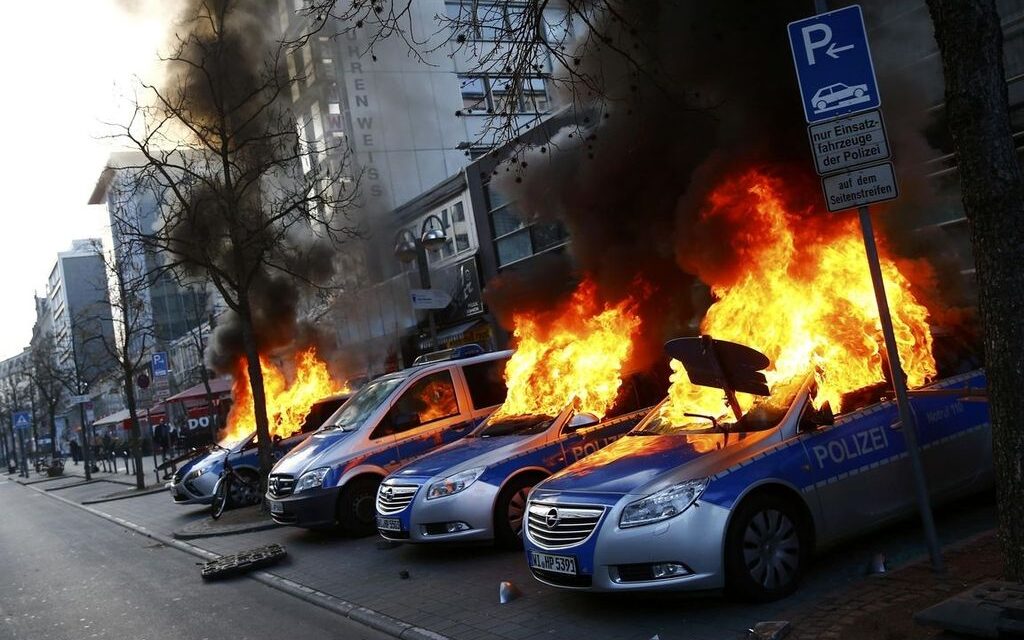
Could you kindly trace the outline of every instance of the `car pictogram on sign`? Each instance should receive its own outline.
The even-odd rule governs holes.
[[[841,83],[835,83],[819,89],[812,98],[815,115],[847,106],[865,102],[871,100],[866,83],[851,86]]]

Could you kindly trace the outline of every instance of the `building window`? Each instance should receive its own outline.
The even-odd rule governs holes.
[[[495,249],[499,268],[540,253],[564,246],[568,241],[568,234],[562,224],[558,222],[525,221],[515,210],[513,205],[487,184],[483,187],[487,199]]]
[[[459,79],[463,105],[462,113],[469,115],[491,113],[546,113],[550,107],[546,80],[538,76],[525,79],[521,92],[511,91],[511,79],[507,77],[480,75],[460,75]]]

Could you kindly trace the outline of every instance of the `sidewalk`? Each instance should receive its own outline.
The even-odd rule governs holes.
[[[839,639],[860,640],[895,639],[918,640],[942,637],[939,630],[918,625],[912,619],[913,614],[987,580],[998,579],[1002,572],[1002,560],[995,531],[989,531],[947,548],[942,553],[946,564],[946,572],[938,575],[931,570],[929,561],[925,559],[888,573],[867,578],[836,595],[826,598],[809,612],[792,611],[789,618],[793,624],[792,640]]]
[[[866,578],[863,571],[873,554],[883,550],[895,566],[910,565],[923,554],[920,533],[912,523],[866,537],[817,559],[798,593],[780,602],[757,605],[732,602],[716,594],[591,594],[556,590],[534,581],[520,552],[499,551],[488,545],[439,547],[383,544],[378,538],[350,539],[285,527],[177,541],[207,553],[225,555],[272,543],[280,543],[289,551],[286,561],[269,569],[270,579],[292,584],[291,592],[322,593],[334,598],[339,610],[400,621],[451,639],[520,640],[539,638],[583,637],[596,640],[648,640],[657,634],[661,640],[737,640],[759,620],[793,620],[793,638],[926,638],[932,636],[885,635],[876,629],[854,636],[883,607],[899,607],[898,599],[916,582],[922,598],[934,593],[936,602],[959,587],[954,581],[943,591],[926,586],[923,577],[897,571],[881,578]],[[166,494],[158,493],[90,506],[116,522],[128,522],[168,538],[176,531],[212,529],[206,507],[174,505]],[[939,531],[947,543],[971,539],[994,525],[994,509],[990,503],[976,501],[938,514]],[[61,490],[53,495],[83,503],[110,492],[110,483],[100,482]],[[508,579],[522,592],[522,596],[503,606],[498,601],[498,585]],[[281,593],[282,607],[292,600]],[[900,619],[895,608],[886,617]]]

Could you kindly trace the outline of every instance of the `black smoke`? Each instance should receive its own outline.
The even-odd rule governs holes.
[[[772,0],[723,2],[629,1],[586,3],[594,20],[593,36],[579,43],[571,69],[559,71],[571,122],[548,142],[527,148],[500,171],[495,183],[528,219],[561,221],[569,231],[571,262],[577,277],[593,277],[604,296],[614,299],[630,291],[637,275],[655,288],[643,310],[645,322],[641,354],[657,354],[665,337],[690,331],[711,300],[698,284],[697,275],[739,273],[744,269],[743,242],[757,242],[757,236],[741,226],[715,228],[699,218],[710,192],[726,177],[753,167],[784,180],[792,209],[810,216],[827,216],[813,165],[787,34],[786,23],[813,14],[813,3]],[[876,59],[903,197],[895,205],[878,207],[884,244],[907,258],[937,258],[937,252],[914,231],[934,202],[933,188],[919,165],[934,153],[921,133],[928,121],[927,105],[913,78],[903,69]],[[489,286],[488,301],[506,318],[532,288],[549,292],[558,274],[541,266],[529,272],[502,276]],[[921,268],[920,290],[926,288],[930,271]],[[572,80],[581,77],[598,79],[584,87]]]

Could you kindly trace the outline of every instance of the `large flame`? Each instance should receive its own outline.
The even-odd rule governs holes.
[[[319,358],[314,348],[295,353],[295,375],[290,383],[283,371],[262,355],[260,359],[265,393],[270,435],[286,438],[298,432],[314,403],[327,396],[348,391],[347,384],[334,382],[325,363]],[[255,431],[255,412],[248,373],[244,359],[239,364],[240,374],[235,376],[233,387],[233,403],[220,443],[224,446],[235,444]]]
[[[603,417],[613,405],[622,382],[623,368],[631,354],[633,341],[640,326],[640,318],[636,309],[637,301],[630,296],[613,305],[598,303],[596,284],[587,278],[579,286],[567,302],[555,311],[541,314],[521,313],[515,315],[513,340],[515,352],[506,365],[505,378],[508,389],[506,401],[496,412],[497,416],[538,414],[555,415],[575,399],[579,410]]]
[[[885,380],[881,326],[857,218],[848,215],[808,221],[785,209],[781,181],[752,170],[719,186],[712,194],[700,220],[714,224],[714,219],[747,221],[743,228],[757,230],[757,236],[744,239],[742,275],[726,284],[708,282],[716,298],[701,325],[702,333],[752,346],[766,354],[772,362],[765,375],[772,390],[784,382],[796,380],[813,371],[819,388],[814,402],[818,407],[827,401],[834,410],[841,410],[844,394]],[[921,386],[936,373],[926,308],[915,299],[908,280],[883,252],[881,266],[902,364],[911,387]],[[669,402],[661,414],[676,424],[688,423],[683,412],[725,416],[722,390],[691,385],[681,363],[673,360]],[[745,411],[756,398],[740,393],[739,402]]]

